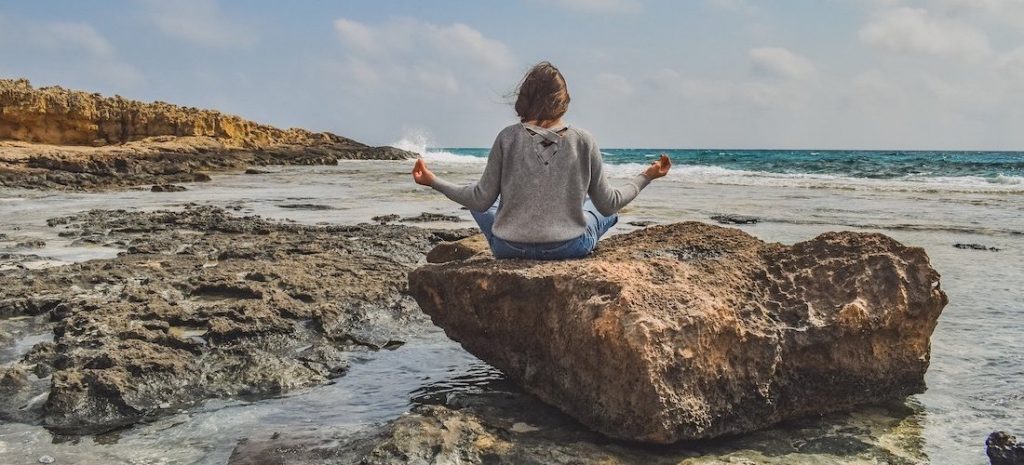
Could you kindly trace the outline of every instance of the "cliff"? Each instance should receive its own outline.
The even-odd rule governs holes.
[[[232,147],[262,149],[284,144],[316,145],[331,144],[354,147],[366,147],[366,145],[329,133],[315,133],[301,129],[280,129],[216,111],[175,105],[158,101],[149,103],[125,99],[119,96],[105,97],[99,94],[54,87],[33,88],[27,79],[0,80],[0,139],[55,145],[77,145],[100,146],[130,142],[158,136],[190,136],[215,138]]]
[[[317,133],[301,129],[280,129],[216,111],[180,106],[162,102],[149,103],[56,87],[33,88],[27,80],[0,80],[0,186],[35,188],[60,188],[87,189],[155,183],[200,181],[208,179],[206,172],[243,169],[253,165],[288,164],[333,164],[342,159],[415,159],[416,154],[391,147],[373,147],[327,132]]]

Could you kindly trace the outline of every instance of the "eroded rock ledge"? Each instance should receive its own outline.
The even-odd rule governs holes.
[[[860,405],[887,401],[923,391],[930,350],[929,339],[947,299],[923,249],[904,246],[885,235],[847,232],[830,233],[790,246],[766,243],[739,230],[691,222],[649,228],[604,240],[599,251],[588,259],[562,262],[496,261],[483,254],[420,268],[409,274],[410,289],[422,309],[455,340],[538,397],[609,437],[663,444],[751,431],[788,419],[851,409]],[[431,255],[435,262],[443,255],[460,258],[471,254],[449,252]]]
[[[0,420],[40,423],[63,432],[97,433],[177,411],[210,398],[243,396],[249,398],[282,394],[295,389],[323,384],[345,372],[350,359],[401,344],[428,324],[406,292],[406,274],[433,244],[466,236],[467,230],[433,230],[401,226],[307,226],[232,215],[219,208],[192,206],[180,211],[137,212],[98,210],[50,220],[49,224],[77,242],[115,245],[127,250],[119,257],[43,269],[9,269],[0,273],[0,317],[34,318],[37,325],[52,329],[53,341],[39,343],[10,363],[0,359]],[[14,342],[0,338],[0,354]]]
[[[144,184],[200,181],[209,179],[205,172],[243,169],[252,165],[287,164],[332,164],[341,159],[403,159],[417,157],[413,153],[390,147],[373,147],[330,133],[316,133],[300,129],[279,129],[215,111],[184,107],[161,102],[148,103],[55,87],[33,88],[27,80],[0,80],[0,186],[35,188],[57,187],[83,189]]]

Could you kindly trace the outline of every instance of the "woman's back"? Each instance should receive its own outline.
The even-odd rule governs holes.
[[[503,128],[494,142],[483,174],[477,183],[461,186],[440,179],[428,170],[422,160],[417,161],[412,174],[417,183],[430,186],[470,209],[497,256],[532,258],[569,258],[587,255],[596,245],[597,241],[617,220],[615,213],[633,199],[651,180],[668,172],[671,163],[664,155],[643,173],[637,175],[619,190],[610,186],[603,171],[603,160],[597,144],[587,131],[561,124],[561,118],[568,108],[569,96],[563,77],[554,66],[544,62],[534,67],[521,82],[515,107],[522,122]]]
[[[593,182],[603,182],[600,151],[590,134],[574,127],[559,126],[546,128],[520,122],[501,131],[495,144],[501,161],[500,202],[493,231],[496,236],[509,241],[525,243],[548,243],[564,241],[580,236],[587,224],[581,209]],[[621,200],[594,197],[594,204],[609,215],[618,210]],[[632,182],[625,196],[631,199],[650,181],[640,176]]]

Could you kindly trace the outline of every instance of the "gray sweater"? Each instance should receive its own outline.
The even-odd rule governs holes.
[[[460,186],[435,177],[432,187],[456,202],[474,211],[486,211],[501,196],[492,232],[495,236],[508,241],[523,243],[547,243],[564,241],[578,237],[585,231],[586,223],[582,206],[588,194],[599,212],[607,216],[615,213],[635,198],[651,180],[640,173],[619,190],[610,186],[603,171],[603,160],[597,144],[589,133],[574,127],[559,127],[548,129],[520,122],[503,129],[496,138],[481,178],[477,183]]]

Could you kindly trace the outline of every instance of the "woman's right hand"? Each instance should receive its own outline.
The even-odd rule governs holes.
[[[412,173],[415,182],[420,185],[431,186],[435,180],[435,176],[427,167],[423,159],[418,159],[415,164]]]
[[[671,167],[671,161],[666,154],[661,154],[660,159],[654,162],[645,170],[644,174],[648,179],[653,180],[667,175]]]

